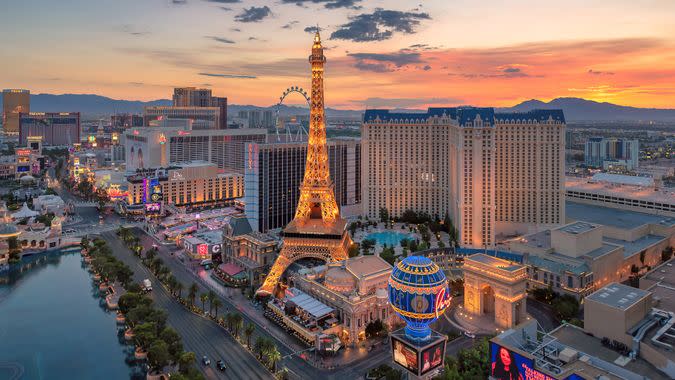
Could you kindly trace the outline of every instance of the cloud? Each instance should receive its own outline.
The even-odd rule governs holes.
[[[432,67],[429,65],[425,65],[423,68],[424,71],[428,71],[431,70]]]
[[[431,105],[456,105],[465,103],[463,99],[449,97],[429,98],[392,98],[371,97],[361,100],[352,100],[351,102],[370,108],[411,108],[423,106],[423,107],[427,107]]]
[[[299,21],[295,20],[293,21],[291,21],[281,27],[281,28],[286,29],[292,29],[295,25],[299,23]]]
[[[129,82],[129,84],[136,86],[142,86],[146,84],[142,82],[141,82]]]
[[[205,0],[205,1],[214,3],[229,4],[239,3],[242,1],[240,0]]]
[[[316,26],[309,26],[305,28],[304,29],[305,32],[313,34],[317,32],[320,32],[321,28],[320,28]]]
[[[235,41],[228,39],[220,37],[214,36],[206,36],[204,37],[221,43],[228,44],[235,44]]]
[[[228,7],[219,7],[221,10],[226,11],[232,11],[232,8]]]
[[[235,16],[235,21],[247,23],[252,22],[258,22],[271,15],[272,14],[271,9],[267,6],[259,7],[255,7],[253,6],[249,8],[244,8],[241,13]]]
[[[379,41],[390,39],[396,33],[410,34],[415,33],[415,28],[420,25],[421,20],[427,20],[431,18],[428,13],[405,12],[378,8],[372,13],[366,13],[350,17],[350,22],[339,26],[338,29],[331,34],[330,39],[337,39],[348,40],[359,42]]]
[[[351,53],[346,55],[357,60],[353,66],[362,71],[385,72],[395,71],[407,65],[418,63],[423,63],[420,58],[421,54],[417,52],[412,52],[398,51],[400,52],[388,53]]]
[[[587,72],[588,74],[597,75],[614,75],[614,73],[612,72],[594,71],[596,70],[589,69]]]
[[[257,77],[253,75],[228,74],[212,73],[201,72],[197,75],[212,77],[226,78],[247,79],[256,79]]]
[[[282,0],[282,3],[289,4],[295,4],[298,6],[304,6],[308,3],[320,4],[324,4],[324,7],[330,9],[344,8],[361,9],[362,7],[356,4],[361,2],[361,0]]]
[[[150,33],[151,32],[138,30],[134,25],[128,24],[124,24],[117,28],[120,31],[127,34],[134,36],[142,36],[150,34]]]
[[[230,28],[230,31],[235,32],[241,32],[241,29],[237,28]]]

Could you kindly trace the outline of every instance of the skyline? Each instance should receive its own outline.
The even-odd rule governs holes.
[[[476,5],[464,0],[445,5],[443,1],[411,2],[302,0],[273,2],[226,0],[151,0],[143,2],[119,1],[114,5],[79,0],[69,4],[35,0],[9,5],[0,18],[0,39],[5,47],[0,57],[0,81],[4,88],[28,88],[33,93],[55,93],[96,94],[118,99],[149,100],[169,98],[173,87],[190,86],[211,88],[215,94],[228,97],[233,104],[273,105],[284,88],[295,85],[308,89],[305,42],[311,35],[304,31],[319,23],[327,46],[327,107],[346,109],[383,107],[420,108],[443,105],[511,106],[528,99],[550,100],[557,97],[576,97],[638,107],[671,108],[675,97],[675,22],[675,3],[666,0],[597,2],[588,7],[583,1],[551,2],[544,5],[530,1],[511,2],[507,8],[492,1]],[[300,99],[290,99],[289,104],[298,104]]]

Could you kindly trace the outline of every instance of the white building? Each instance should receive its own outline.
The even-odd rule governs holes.
[[[391,113],[387,110],[366,110],[362,127],[362,152],[363,156],[362,187],[364,214],[371,218],[378,218],[380,208],[386,208],[392,216],[400,216],[405,210],[410,209],[441,218],[448,214],[459,230],[460,244],[475,247],[493,247],[498,237],[534,232],[564,222],[564,140],[565,120],[561,110],[541,110],[524,113],[495,113],[492,108],[461,107],[457,108],[431,108],[425,113]]]
[[[57,195],[41,195],[33,199],[33,203],[34,209],[42,214],[52,213],[58,216],[63,216],[66,211],[66,207],[65,203],[62,198]]]

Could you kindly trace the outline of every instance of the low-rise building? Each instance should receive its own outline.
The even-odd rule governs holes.
[[[277,248],[278,241],[269,235],[252,230],[249,221],[243,216],[233,216],[225,226],[222,233],[223,245],[223,251],[222,262],[237,265],[244,271],[248,280],[248,286],[254,289],[261,285],[265,277],[275,260],[278,253]]]
[[[343,261],[327,264],[325,272],[316,273],[308,275],[296,275],[292,277],[291,281],[295,287],[335,310],[334,315],[340,325],[337,334],[345,344],[354,345],[365,338],[365,329],[368,324],[377,320],[381,321],[390,328],[397,320],[389,305],[387,292],[388,280],[392,271],[392,266],[380,257],[375,255],[353,257]]]
[[[181,206],[199,207],[214,205],[228,205],[233,203],[235,199],[242,198],[244,189],[243,175],[235,173],[227,173],[213,164],[205,162],[190,162],[166,168],[140,170],[127,177],[127,188],[128,194],[126,200],[127,212],[132,209],[141,208],[145,205],[159,203]]]
[[[33,199],[33,205],[34,209],[42,214],[52,213],[58,216],[63,216],[66,212],[66,205],[62,198],[57,195],[41,195]]]
[[[196,233],[183,239],[182,243],[185,251],[192,260],[212,260],[213,256],[221,253],[222,247],[222,234],[218,231],[204,231],[206,232]]]

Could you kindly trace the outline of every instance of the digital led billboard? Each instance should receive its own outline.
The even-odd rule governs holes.
[[[420,375],[423,375],[443,365],[443,360],[445,352],[445,347],[446,341],[444,340],[436,344],[423,350],[421,356],[421,366]]]
[[[534,364],[532,359],[523,356],[499,345],[491,341],[490,349],[491,361],[490,374],[492,378],[499,380],[556,380],[555,378],[535,369]],[[565,378],[565,380],[582,380],[583,378],[575,374],[573,374]]]
[[[395,362],[405,368],[414,373],[418,373],[418,352],[411,346],[404,342],[398,338],[391,336],[392,342],[393,357]]]

